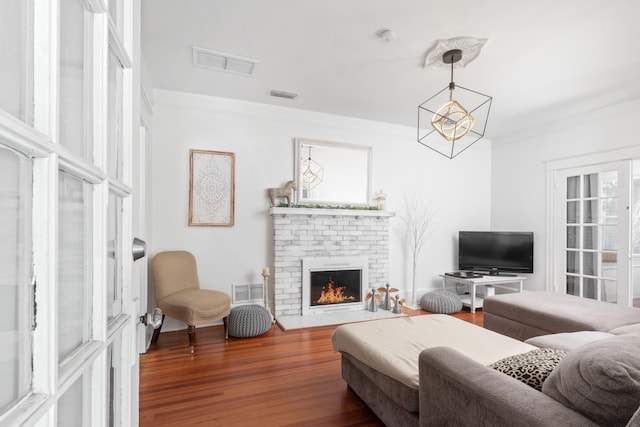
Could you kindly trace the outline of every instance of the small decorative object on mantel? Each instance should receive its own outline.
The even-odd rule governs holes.
[[[400,299],[398,294],[393,298],[394,300],[394,306],[392,312],[392,313],[396,314],[400,314],[402,313],[401,308],[402,305],[404,305],[405,299]]]
[[[283,187],[279,188],[269,188],[268,193],[272,207],[276,207],[276,200],[280,198],[285,198],[287,202],[287,206],[291,208],[292,191],[298,189],[294,180],[289,180]]]
[[[375,288],[371,288],[371,289],[370,293],[366,296],[366,301],[369,301],[369,311],[373,312],[377,312],[378,307],[377,303],[382,301],[382,299]]]
[[[398,292],[399,290],[395,288],[390,288],[390,286],[388,282],[385,286],[386,287],[381,287],[377,289],[380,293],[385,293],[383,307],[383,309],[387,310],[391,310],[393,308],[391,307],[390,294],[392,292]]]
[[[386,194],[381,190],[379,190],[376,194],[375,198],[377,210],[386,210]]]

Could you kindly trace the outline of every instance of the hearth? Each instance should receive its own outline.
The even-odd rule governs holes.
[[[363,296],[367,279],[367,271],[368,261],[366,257],[340,258],[303,258],[302,263],[302,315],[340,311],[364,310]]]

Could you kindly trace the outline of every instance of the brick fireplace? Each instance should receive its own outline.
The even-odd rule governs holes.
[[[367,264],[364,269],[366,281],[362,286],[366,289],[383,286],[388,281],[389,259],[389,220],[393,213],[384,211],[337,209],[273,208],[269,211],[273,220],[274,264],[274,295],[273,300],[275,317],[303,315],[303,259],[307,262],[312,259],[335,260],[341,262],[347,259],[365,259]]]

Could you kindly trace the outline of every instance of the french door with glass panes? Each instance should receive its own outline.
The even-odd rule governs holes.
[[[137,383],[136,350],[137,308],[131,302],[130,277],[132,258],[124,256],[131,251],[131,169],[130,154],[133,138],[137,138],[132,119],[136,107],[132,61],[137,54],[134,36],[138,30],[132,18],[139,7],[138,0],[1,0],[0,5],[0,54],[2,59],[0,86],[0,296],[0,425],[81,426],[137,425],[137,394],[131,392]]]
[[[559,291],[586,298],[627,305],[631,304],[629,250],[630,246],[630,225],[629,214],[630,194],[629,161],[616,162],[557,171],[555,184],[556,198],[555,204],[556,212],[555,232],[556,238],[556,265],[555,282]]]

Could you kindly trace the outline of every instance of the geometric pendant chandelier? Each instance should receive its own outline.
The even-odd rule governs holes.
[[[452,49],[445,52],[442,57],[442,63],[451,65],[451,79],[449,85],[418,106],[418,135],[417,139],[419,143],[451,159],[458,155],[484,136],[492,100],[490,96],[456,85],[453,80],[453,65],[462,58],[462,49]]]
[[[323,181],[323,167],[315,161],[311,159],[311,147],[309,145],[308,158],[302,162],[301,169],[301,173],[303,184],[303,189],[308,191],[314,188],[318,185]]]

